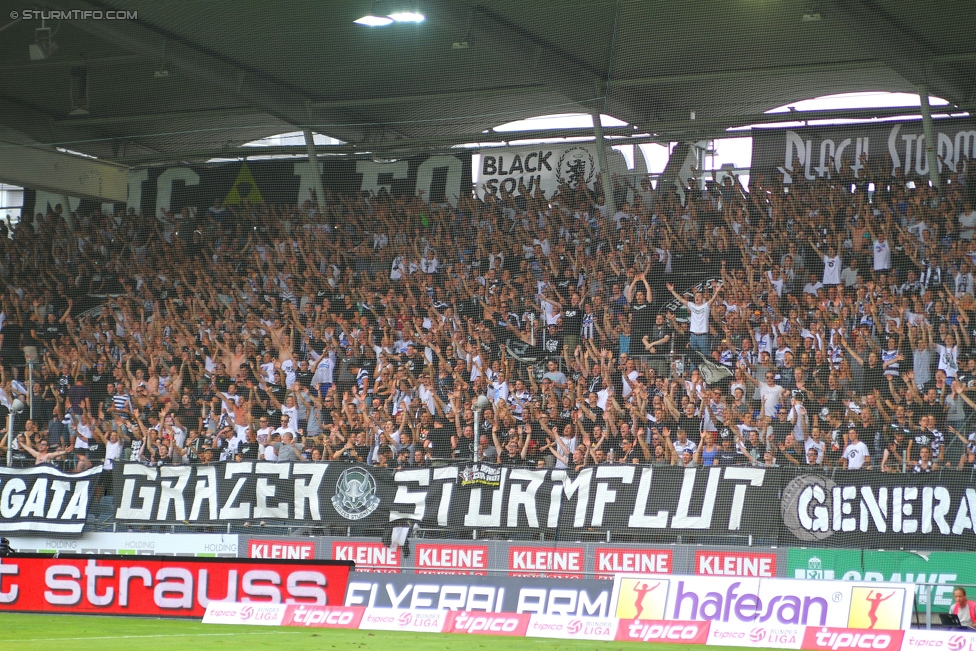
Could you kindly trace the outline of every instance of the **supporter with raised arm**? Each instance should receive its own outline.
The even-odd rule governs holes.
[[[702,292],[696,289],[692,300],[688,300],[676,292],[672,283],[667,283],[666,286],[670,293],[683,305],[688,309],[690,316],[691,331],[690,348],[706,357],[710,356],[711,350],[709,338],[710,326],[710,307],[721,291],[721,287],[717,281],[713,281],[712,286],[713,292],[711,298],[706,300]]]

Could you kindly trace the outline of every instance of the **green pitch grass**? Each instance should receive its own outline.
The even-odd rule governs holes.
[[[556,648],[572,651],[617,651],[624,648],[637,649],[640,643],[594,642],[447,634],[410,633],[335,629],[304,629],[249,626],[203,625],[199,621],[87,616],[0,614],[0,649],[23,651],[62,649],[73,651],[186,651],[233,651],[263,649],[286,649],[290,651],[432,651],[544,651]],[[653,651],[704,651],[704,646],[654,644]],[[738,651],[738,647],[727,647],[726,651]]]

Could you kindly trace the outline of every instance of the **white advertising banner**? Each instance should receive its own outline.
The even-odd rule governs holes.
[[[924,650],[929,651],[976,651],[976,631],[967,632],[962,630],[910,630],[905,633],[901,647],[902,651]]]
[[[486,149],[482,154],[480,164],[480,179],[477,186],[478,197],[483,199],[487,195],[498,195],[502,192],[517,195],[535,195],[539,188],[549,199],[560,185],[564,184],[574,189],[585,183],[591,189],[600,170],[596,148],[593,143],[572,144]]]
[[[557,615],[542,615],[532,614],[526,633],[526,637],[533,637],[563,639],[595,640],[614,641],[619,621],[615,618],[603,618],[577,617]]]
[[[895,630],[906,630],[910,626],[913,604],[913,590],[903,585],[890,583],[826,582],[821,583],[791,579],[747,577],[648,575],[615,575],[612,599],[612,615],[622,619],[681,620],[718,622],[738,624],[758,624],[766,627],[801,626]]]
[[[784,625],[766,626],[762,625],[713,621],[710,626],[707,644],[711,646],[755,646],[765,648],[792,649],[800,649],[804,638],[805,626]]]
[[[413,632],[441,632],[445,622],[447,610],[420,610],[381,608],[366,608],[359,626],[360,630],[408,631]]]
[[[201,623],[210,624],[253,625],[268,626],[281,626],[288,605],[280,603],[270,603],[226,602],[210,601],[207,607]]]
[[[52,536],[32,537],[10,537],[11,548],[20,553],[59,553],[133,555],[152,555],[214,557],[238,557],[238,535],[210,534],[175,534],[92,532],[76,538],[61,538]]]

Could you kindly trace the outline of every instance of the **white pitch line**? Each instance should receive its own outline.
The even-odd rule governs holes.
[[[284,631],[276,631],[272,632],[252,632],[222,633],[176,634],[140,635],[108,636],[80,637],[44,638],[12,639],[6,639],[0,638],[0,642],[38,642],[61,641],[100,640],[131,639],[160,638],[195,637],[229,636],[248,635],[279,635]]]

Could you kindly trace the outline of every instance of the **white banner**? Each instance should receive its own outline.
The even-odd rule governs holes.
[[[913,590],[901,584],[844,582],[814,582],[791,579],[707,576],[643,575],[615,575],[611,614],[622,619],[689,620],[761,625],[765,627],[800,626],[897,630],[907,630],[910,626],[913,604]]]
[[[617,629],[618,620],[614,618],[598,618],[532,614],[525,637],[553,638],[560,639],[596,640],[614,641]]]
[[[593,143],[573,144],[487,149],[482,153],[480,165],[480,178],[477,185],[478,196],[483,199],[487,195],[498,195],[502,191],[516,195],[534,195],[539,187],[548,199],[562,183],[576,189],[582,183],[592,188],[600,169],[596,147]]]
[[[935,650],[942,651],[976,651],[976,631],[970,632],[959,630],[910,630],[905,633],[901,647],[902,651],[924,650],[929,651]]]
[[[287,605],[280,603],[257,603],[223,602],[211,601],[207,606],[202,623],[207,624],[226,624],[272,626],[281,626],[283,621]]]
[[[413,632],[441,632],[443,628],[447,611],[443,610],[434,611],[430,610],[375,608],[366,608],[363,618],[360,623],[360,630],[408,631]]]
[[[238,535],[208,534],[175,534],[92,532],[76,538],[42,537],[11,537],[10,542],[12,550],[23,553],[59,553],[133,555],[156,555],[210,557],[238,557]]]
[[[804,638],[805,627],[801,626],[784,625],[766,626],[754,624],[735,623],[714,621],[710,627],[707,645],[712,646],[755,646],[765,648],[794,649],[800,649]]]

